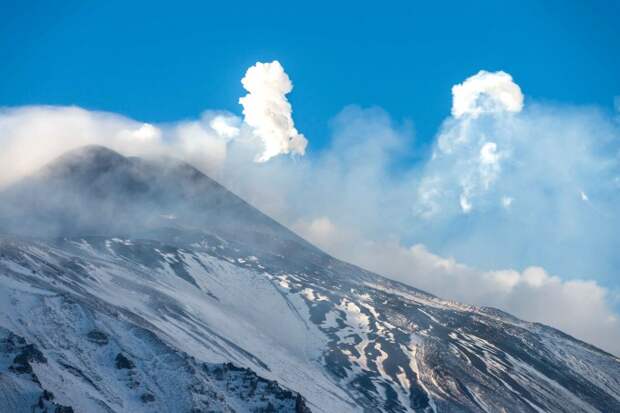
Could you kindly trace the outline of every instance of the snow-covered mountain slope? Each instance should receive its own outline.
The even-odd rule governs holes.
[[[36,175],[0,194],[0,335],[0,411],[47,411],[106,412],[228,411],[401,412],[529,412],[556,411],[561,412],[620,411],[620,359],[549,327],[522,321],[500,311],[450,302],[331,258],[188,165],[171,161],[149,161],[127,158],[103,148],[91,147],[67,154]]]

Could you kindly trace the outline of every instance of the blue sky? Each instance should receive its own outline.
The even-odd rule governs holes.
[[[567,103],[596,104],[611,108],[614,96],[620,94],[620,55],[618,51],[620,3],[612,1],[426,2],[307,2],[178,2],[172,7],[168,2],[54,2],[5,2],[0,20],[0,106],[32,104],[75,104],[86,108],[116,112],[148,122],[162,122],[195,117],[209,106],[241,112],[236,100],[243,92],[239,80],[248,66],[257,61],[280,60],[296,85],[291,97],[296,125],[310,140],[310,150],[320,150],[329,138],[328,123],[345,105],[380,106],[397,119],[412,119],[420,145],[431,140],[450,109],[450,87],[481,69],[509,71],[528,97]]]
[[[620,230],[620,117],[620,69],[620,1],[594,1],[350,2],[176,2],[68,2],[4,2],[0,23],[0,186],[31,172],[65,150],[89,143],[100,143],[131,155],[171,154],[190,161],[270,215],[335,256],[447,298],[504,309],[524,319],[547,323],[616,352],[620,351]],[[295,87],[289,95],[289,76]]]

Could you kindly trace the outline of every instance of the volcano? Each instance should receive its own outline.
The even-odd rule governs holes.
[[[127,157],[103,147],[91,146],[68,152],[39,171],[0,192],[0,412],[458,412],[620,412],[620,358],[545,325],[524,321],[496,309],[473,306],[446,300],[331,257],[188,164],[177,160]]]

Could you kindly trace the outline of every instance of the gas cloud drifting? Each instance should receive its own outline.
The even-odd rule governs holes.
[[[304,155],[307,144],[306,138],[295,129],[292,117],[292,108],[285,95],[292,91],[292,83],[279,62],[275,61],[270,63],[263,63],[259,62],[249,68],[241,82],[244,88],[248,91],[247,95],[238,100],[243,107],[244,122],[252,128],[254,134],[261,139],[264,149],[261,154],[256,157],[256,161],[265,162],[277,155],[291,153]]]
[[[615,248],[620,244],[620,221],[617,215],[620,205],[620,118],[605,108],[557,105],[527,100],[517,83],[508,73],[480,71],[452,88],[452,110],[441,125],[430,150],[414,163],[402,161],[419,148],[409,122],[396,122],[381,108],[346,107],[331,122],[330,146],[314,153],[305,136],[296,129],[288,96],[293,84],[279,61],[250,66],[241,82],[247,94],[239,99],[243,115],[207,109],[199,119],[151,125],[118,114],[90,111],[76,107],[40,106],[15,107],[0,109],[0,186],[6,186],[69,149],[88,144],[103,144],[124,154],[146,156],[171,155],[190,162],[250,202],[332,255],[443,297],[477,305],[495,306],[524,319],[554,326],[616,354],[620,354],[620,326],[617,281],[620,259]]]

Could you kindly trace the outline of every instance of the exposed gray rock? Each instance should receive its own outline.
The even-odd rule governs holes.
[[[109,341],[108,336],[103,332],[96,330],[92,330],[88,332],[87,336],[88,340],[96,344],[103,346],[103,345],[107,345]]]
[[[115,359],[115,365],[117,369],[134,369],[135,365],[132,361],[122,354],[118,353]]]

